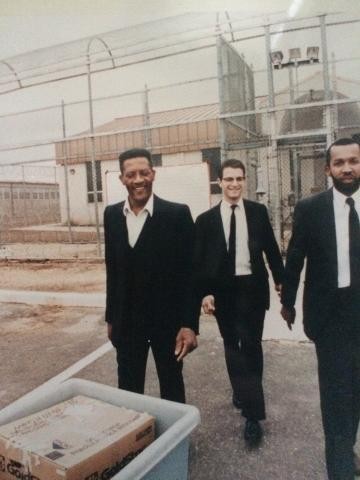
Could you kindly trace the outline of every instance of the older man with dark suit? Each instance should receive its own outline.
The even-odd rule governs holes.
[[[182,371],[182,359],[197,346],[198,317],[189,310],[190,274],[194,227],[189,208],[183,205],[163,200],[152,193],[152,186],[155,176],[150,152],[144,149],[132,149],[120,154],[120,179],[128,191],[128,200],[107,207],[104,214],[105,254],[107,281],[106,319],[109,337],[117,351],[119,388],[143,394],[148,351],[151,347],[159,379],[161,398],[185,403],[185,392]]]
[[[360,462],[354,451],[360,414],[360,229],[359,225],[360,205],[360,146],[354,139],[338,139],[328,149],[326,155],[326,172],[333,182],[333,188],[298,202],[295,209],[293,231],[287,254],[285,281],[282,290],[282,315],[290,329],[295,319],[294,306],[301,272],[306,258],[306,271],[303,302],[303,317],[305,333],[315,343],[318,365],[321,408],[324,432],[327,469],[330,480],[353,480],[355,474],[360,475]]]
[[[277,289],[280,289],[283,273],[283,265],[281,255],[277,245],[265,206],[242,198],[245,181],[245,166],[240,160],[230,159],[222,163],[219,174],[219,181],[223,194],[222,202],[198,217],[195,226],[196,234],[194,259],[194,272],[196,276],[198,304],[202,303],[205,313],[214,313],[223,339],[227,368],[233,392],[233,405],[241,410],[246,420],[244,438],[249,445],[257,445],[262,438],[262,430],[259,421],[265,419],[265,406],[262,382],[263,364],[262,339],[265,312],[269,307],[269,290],[268,275],[263,256],[266,255]]]

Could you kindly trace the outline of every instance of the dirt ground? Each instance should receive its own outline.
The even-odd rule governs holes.
[[[19,259],[23,260],[32,259],[36,259],[40,260],[45,259],[80,259],[97,258],[98,256],[97,244],[77,243],[73,244],[67,243],[21,243],[1,244],[0,242],[0,259]],[[102,253],[104,250],[102,245],[102,247]]]
[[[48,291],[71,292],[89,293],[94,292],[105,292],[105,267],[102,262],[96,263],[90,262],[64,262],[66,263],[46,261],[42,262],[22,262],[2,261],[0,264],[0,289],[19,290]]]
[[[0,303],[1,334],[0,339],[0,373],[1,377],[0,396],[0,409],[61,372],[106,342],[106,332],[103,309],[48,306]]]
[[[231,403],[231,388],[227,378],[222,341],[213,317],[202,317],[198,349],[185,359],[184,372],[188,403],[195,405],[201,410],[202,424],[192,435],[189,465],[189,478],[195,480],[231,480],[235,478],[267,480],[323,480],[325,476],[323,444],[314,348],[309,342],[264,341],[265,363],[264,382],[266,394],[268,417],[264,424],[264,442],[257,451],[247,451],[242,437],[243,419]],[[103,308],[67,307],[0,303],[0,322],[1,326],[0,345],[0,409],[63,371],[107,342]],[[75,262],[0,262],[0,289],[87,292],[105,292],[105,271],[103,263],[79,260]],[[76,377],[84,378],[112,386],[116,385],[116,353],[112,350],[77,373]],[[155,396],[160,395],[154,362],[150,356],[145,393]],[[277,324],[278,306],[274,298],[274,310],[268,313]]]

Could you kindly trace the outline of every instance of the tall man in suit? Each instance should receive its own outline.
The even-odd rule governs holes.
[[[353,480],[355,473],[360,474],[360,462],[353,450],[355,445],[360,413],[360,229],[359,225],[360,203],[360,146],[354,140],[345,138],[335,141],[326,151],[326,172],[333,182],[333,188],[299,202],[295,207],[293,231],[287,254],[285,281],[282,290],[282,315],[290,329],[295,319],[295,300],[304,259],[307,258],[303,303],[303,317],[305,334],[315,343],[317,357],[322,418],[325,437],[325,449],[329,480]]]
[[[221,203],[197,217],[195,227],[196,233],[194,257],[195,261],[194,270],[197,276],[197,296],[206,314],[214,312],[223,340],[227,368],[233,392],[233,405],[242,410],[242,414],[246,419],[244,435],[246,442],[252,445],[258,444],[262,436],[262,430],[259,421],[265,419],[265,406],[262,382],[263,365],[262,338],[265,312],[269,307],[269,292],[268,273],[264,262],[263,253],[265,253],[272,272],[276,288],[280,289],[283,273],[283,265],[281,255],[273,233],[265,206],[242,198],[245,180],[245,166],[240,160],[230,159],[221,164],[218,181],[224,195]]]
[[[196,334],[198,330],[196,315],[191,315],[189,307],[189,282],[193,244],[194,227],[189,208],[183,205],[163,200],[152,193],[152,187],[155,176],[150,152],[144,149],[131,149],[120,154],[120,179],[128,192],[128,200],[107,207],[104,213],[105,255],[107,282],[106,319],[109,337],[117,351],[118,375],[119,388],[143,394],[148,351],[151,346],[159,379],[161,397],[173,401],[186,402],[182,372],[182,359],[197,346]]]

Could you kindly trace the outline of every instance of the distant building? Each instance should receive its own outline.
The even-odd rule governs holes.
[[[98,201],[101,219],[106,195],[106,171],[119,170],[118,156],[120,152],[130,148],[138,147],[151,149],[155,166],[172,166],[207,162],[210,167],[211,194],[215,202],[220,192],[216,179],[221,160],[220,145],[219,108],[217,104],[211,104],[153,113],[149,114],[148,123],[152,128],[144,129],[146,120],[144,115],[119,118],[95,128],[95,142]],[[70,213],[71,222],[76,225],[95,224],[94,203],[94,189],[91,166],[91,149],[89,138],[70,138],[65,142],[61,142],[56,145],[56,160],[58,165],[64,165],[64,151],[67,155]],[[61,220],[66,223],[66,195],[64,170],[62,167],[58,175],[60,186]],[[246,156],[246,152],[234,151],[230,155],[250,163]],[[238,128],[229,126],[234,129],[234,137],[239,138]],[[250,188],[248,196],[255,192],[255,188]]]
[[[59,185],[55,183],[27,182],[17,181],[0,181],[0,228],[5,229],[13,227],[36,225],[51,223],[58,223],[60,219]]]

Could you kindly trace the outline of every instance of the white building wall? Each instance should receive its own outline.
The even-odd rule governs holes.
[[[86,170],[86,166],[83,162],[82,164],[69,165],[68,170],[69,198],[70,202],[70,220],[73,225],[95,225],[95,208],[93,203],[88,203]],[[103,202],[98,202],[100,223],[102,223],[104,207],[106,200],[106,194],[105,187],[106,183],[105,176],[107,170],[119,170],[119,165],[118,161],[103,161],[101,164],[101,171],[103,191]],[[66,194],[64,168],[63,166],[58,166],[58,174],[60,194],[60,200],[61,222],[66,224],[67,220]]]
[[[192,152],[184,152],[172,154],[162,154],[162,165],[165,166],[183,165],[188,164],[196,164],[202,162],[202,155],[201,151],[196,151]]]
[[[70,220],[73,225],[95,225],[95,212],[94,203],[88,203],[86,170],[86,166],[83,162],[82,164],[68,165],[68,178],[70,206]],[[200,150],[195,152],[191,152],[172,154],[162,154],[162,166],[170,166],[192,164],[197,164],[202,162],[202,155]],[[106,180],[106,171],[119,171],[119,163],[116,159],[112,161],[101,161],[101,167],[103,202],[98,202],[100,223],[103,221],[103,211],[107,203]],[[62,223],[67,223],[66,192],[65,183],[64,166],[57,166],[57,174],[59,183],[61,220]]]

